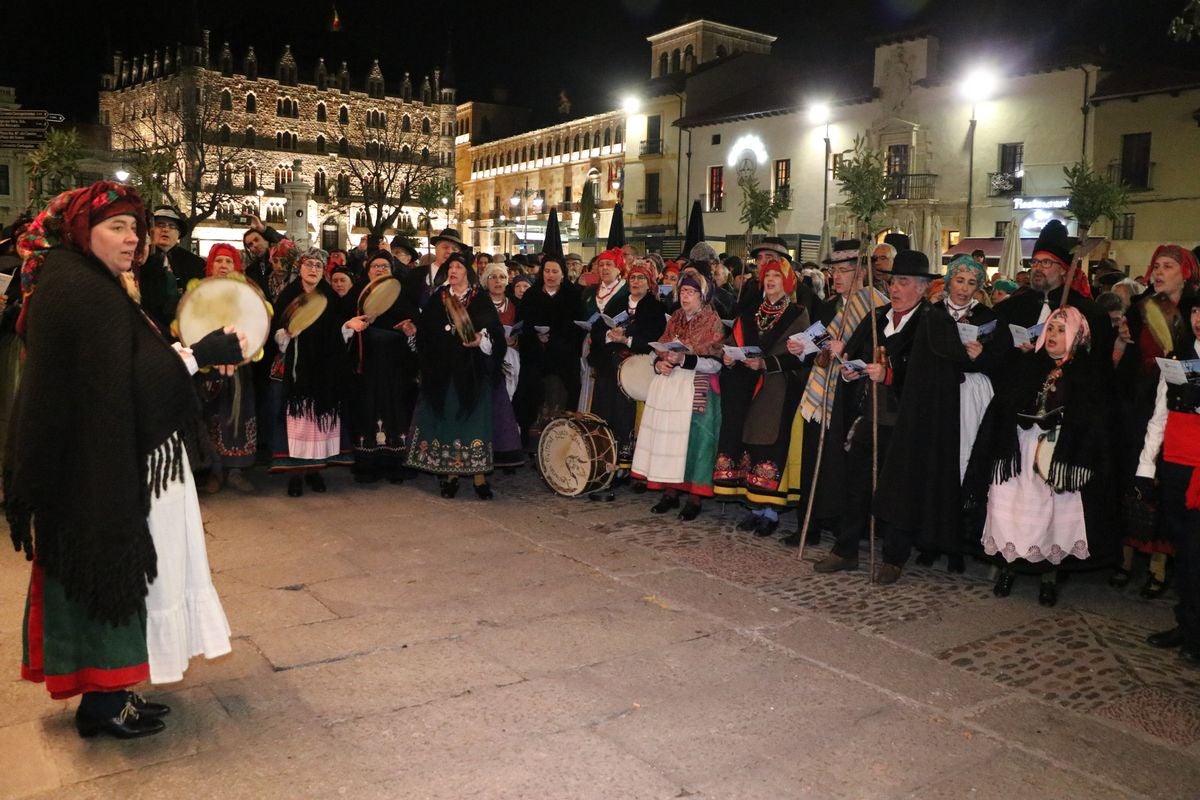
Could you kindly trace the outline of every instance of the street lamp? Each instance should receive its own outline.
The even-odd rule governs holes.
[[[123,183],[127,182],[131,174],[127,170],[121,169],[115,170],[114,176],[118,182]]]
[[[974,144],[977,121],[976,114],[977,104],[990,98],[997,88],[997,79],[994,72],[984,67],[977,67],[968,73],[959,86],[961,96],[971,102],[971,114],[968,133],[968,180],[965,223],[965,234],[968,239],[971,235],[971,224],[973,200],[973,178]]]
[[[626,95],[622,101],[622,109],[625,113],[630,115],[638,113],[641,107],[641,103],[640,98],[635,95]]]
[[[831,114],[829,105],[825,103],[816,103],[809,107],[808,112],[810,123],[819,126],[824,124],[824,155],[823,178],[823,195],[822,218],[823,224],[827,221],[828,201],[828,188],[831,154],[831,144],[829,126]]]
[[[263,198],[265,194],[265,190],[261,184],[256,187],[255,193],[258,199],[258,215],[261,221],[263,217]]]
[[[528,176],[526,174],[523,189],[515,190],[509,201],[514,211],[524,202],[523,210],[524,214],[522,252],[528,252],[528,224],[530,197],[533,192],[529,189]],[[540,194],[533,198],[534,212],[539,214],[544,202]]]

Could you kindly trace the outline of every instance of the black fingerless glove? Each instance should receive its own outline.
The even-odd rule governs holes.
[[[1135,476],[1133,483],[1134,493],[1138,499],[1144,502],[1152,502],[1155,498],[1155,480],[1151,478],[1140,476]]]
[[[226,333],[221,329],[216,329],[191,346],[192,353],[197,362],[198,366],[202,368],[215,365],[231,365],[238,364],[244,360],[236,333]]]

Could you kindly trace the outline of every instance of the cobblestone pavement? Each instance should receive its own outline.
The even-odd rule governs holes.
[[[1036,580],[1019,580],[1009,599],[993,598],[988,566],[970,563],[965,575],[911,565],[891,588],[868,585],[865,548],[859,571],[817,576],[811,566],[828,551],[823,543],[807,547],[803,559],[779,541],[734,532],[741,509],[710,502],[693,523],[648,514],[653,495],[620,494],[610,503],[556,497],[526,470],[494,478],[496,501],[482,504],[467,487],[452,502],[439,497],[432,479],[357,487],[344,472],[329,473],[329,493],[287,499],[281,478],[254,475],[260,492],[246,497],[227,492],[203,500],[211,565],[237,640],[230,657],[194,664],[182,684],[144,689],[174,706],[166,734],[137,742],[78,739],[71,724],[74,703],[51,701],[41,688],[15,680],[27,565],[14,553],[0,560],[0,650],[10,666],[0,691],[7,712],[0,726],[1,797],[188,797],[521,798],[1200,798],[1200,671],[1144,644],[1145,634],[1171,625],[1170,597],[1151,601],[1109,588],[1101,574],[1074,574],[1052,610],[1036,604]]]

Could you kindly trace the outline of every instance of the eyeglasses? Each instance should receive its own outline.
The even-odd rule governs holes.
[[[161,221],[155,221],[153,227],[156,229],[168,230],[169,229],[177,229],[176,224],[171,221],[163,220]]]
[[[1031,267],[1046,268],[1057,266],[1062,266],[1059,261],[1052,259],[1033,259],[1030,263]]]

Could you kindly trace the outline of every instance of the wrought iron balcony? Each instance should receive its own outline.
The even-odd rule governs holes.
[[[1005,197],[1022,194],[1023,188],[1023,170],[1020,174],[1012,172],[994,172],[988,174],[988,197]]]
[[[636,213],[639,215],[658,215],[662,213],[662,204],[660,198],[648,198],[636,200]]]
[[[662,154],[663,150],[663,141],[660,137],[659,139],[650,139],[641,141],[639,149],[639,154],[643,156]]]
[[[1116,181],[1122,184],[1131,191],[1148,191],[1153,189],[1153,178],[1155,162],[1125,162],[1118,160],[1110,162],[1108,166],[1108,176],[1110,180]]]
[[[887,200],[891,201],[902,200],[926,200],[934,198],[936,174],[907,173],[887,175]]]

